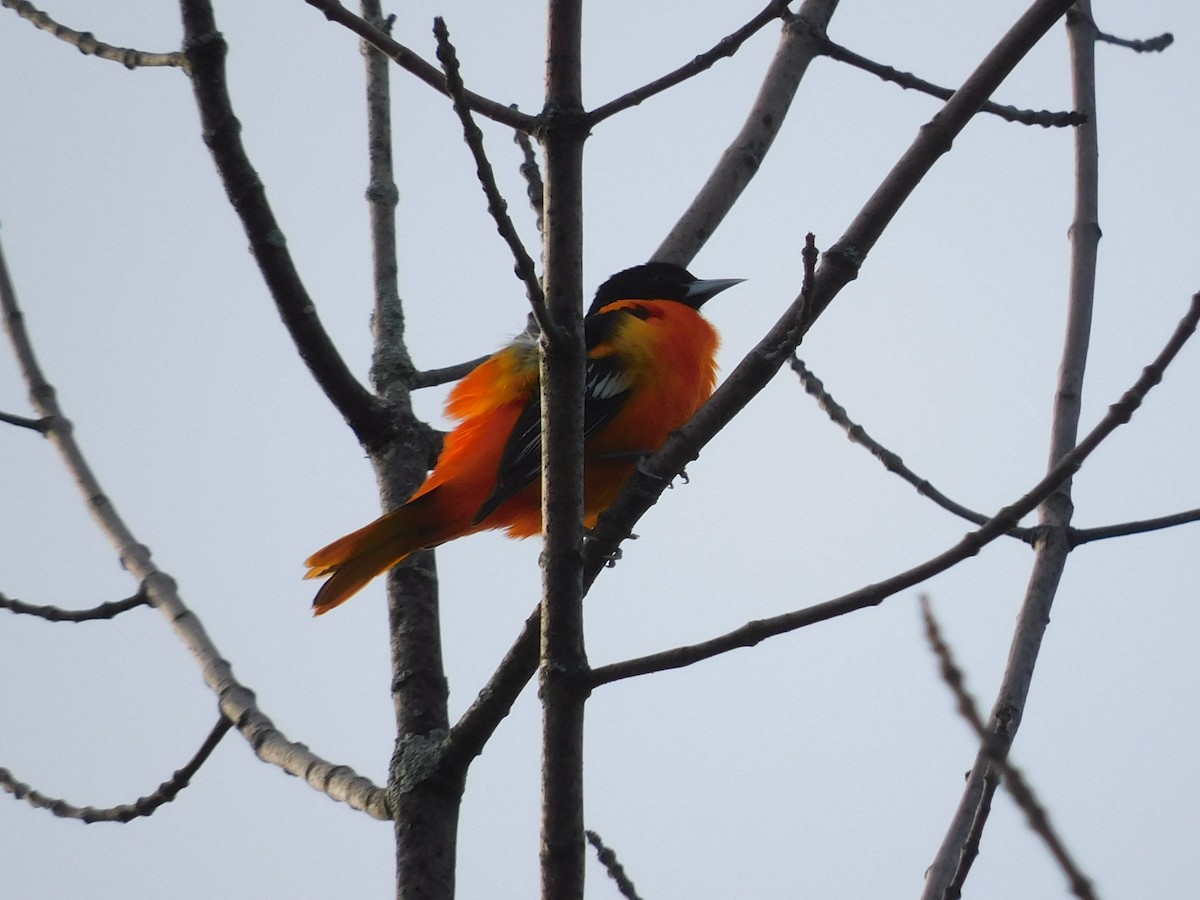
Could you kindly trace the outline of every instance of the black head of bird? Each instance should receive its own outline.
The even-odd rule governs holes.
[[[741,282],[745,279],[698,279],[682,266],[664,262],[651,262],[624,270],[612,276],[600,286],[588,312],[589,316],[608,304],[620,300],[669,300],[679,302],[698,309],[709,299],[724,290]]]

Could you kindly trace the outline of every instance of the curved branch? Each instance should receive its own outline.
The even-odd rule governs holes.
[[[7,609],[16,614],[30,615],[53,622],[77,622],[100,620],[110,620],[129,610],[143,606],[151,606],[150,600],[143,590],[125,600],[105,602],[89,609],[77,610],[70,610],[51,605],[32,605],[0,594],[0,608]]]
[[[217,697],[221,713],[237,727],[261,759],[305,780],[316,789],[382,820],[391,817],[386,792],[347,767],[332,764],[311,753],[304,745],[290,742],[257,706],[253,692],[235,679],[232,669],[207,634],[198,617],[183,602],[172,579],[152,562],[149,549],[136,539],[101,488],[73,435],[71,422],[65,418],[35,356],[3,257],[0,251],[0,303],[5,325],[36,410],[53,424],[47,436],[62,457],[98,525],[117,550],[122,565],[142,585],[140,590],[163,615],[201,667],[204,679]]]
[[[732,57],[747,40],[771,22],[788,16],[788,0],[771,0],[768,5],[745,25],[723,38],[711,49],[697,56],[689,62],[664,76],[598,107],[587,114],[589,124],[593,126],[623,110],[633,107],[654,96],[663,92],[688,79],[706,71],[722,58]]]
[[[64,800],[48,797],[16,779],[8,769],[0,768],[0,787],[19,800],[24,800],[36,808],[45,808],[57,817],[78,819],[86,823],[105,822],[127,823],[133,819],[151,815],[160,807],[174,800],[189,783],[232,726],[232,722],[222,716],[191,760],[149,795],[141,797],[133,803],[106,808],[77,807]]]
[[[402,68],[439,92],[449,95],[445,79],[438,69],[373,25],[343,6],[336,0],[304,0],[311,6],[324,14],[327,19],[343,26],[386,55]],[[468,104],[474,112],[518,130],[532,134],[537,122],[536,118],[520,112],[515,108],[467,91],[465,97]]]
[[[950,512],[977,525],[981,525],[988,521],[988,517],[968,508],[945,496],[927,480],[920,477],[903,463],[902,458],[873,439],[862,426],[851,421],[845,409],[837,403],[825,389],[823,384],[806,366],[798,356],[792,355],[790,362],[791,368],[795,371],[807,393],[815,398],[818,404],[831,420],[845,431],[850,442],[861,444],[890,472],[897,475],[916,489],[918,493]],[[1017,527],[1008,534],[1027,543],[1033,543],[1033,529]]]
[[[228,46],[217,28],[210,0],[181,0],[185,52],[191,65],[193,87],[205,138],[231,203],[242,222],[254,256],[286,328],[315,380],[365,446],[373,446],[386,440],[392,423],[384,405],[355,378],[326,332],[293,261],[262,184],[245,151],[227,87],[225,65]]]
[[[79,32],[57,22],[26,0],[0,0],[0,6],[12,9],[21,17],[27,19],[35,26],[74,46],[84,55],[92,55],[102,59],[119,62],[130,70],[141,67],[180,67],[187,71],[187,61],[185,55],[179,51],[164,53],[150,52],[114,46],[97,40],[91,32]]]

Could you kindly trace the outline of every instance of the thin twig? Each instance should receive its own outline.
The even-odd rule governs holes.
[[[753,646],[766,639],[881,603],[899,591],[912,587],[976,554],[986,545],[1006,533],[1024,516],[1036,508],[1077,472],[1087,458],[1116,428],[1128,423],[1148,392],[1161,381],[1163,372],[1194,332],[1200,319],[1200,292],[1192,297],[1188,312],[1155,360],[1144,369],[1141,376],[1082,441],[1059,461],[1029,492],[942,553],[918,565],[885,580],[822,603],[769,618],[750,622],[732,631],[706,641],[592,669],[592,687],[623,679],[686,666],[740,648]]]
[[[851,442],[860,444],[882,463],[886,470],[897,475],[916,489],[918,493],[950,512],[977,525],[985,524],[989,517],[968,508],[945,496],[927,480],[919,476],[905,465],[901,457],[872,438],[862,426],[852,421],[843,407],[836,402],[826,390],[823,384],[798,356],[793,355],[789,363],[808,394],[814,397],[820,407],[832,421],[843,429]],[[1018,527],[1010,530],[1009,535],[1029,543],[1033,542],[1034,529]]]
[[[464,138],[477,165],[477,176],[488,202],[488,211],[513,256],[515,273],[522,281],[536,321],[544,334],[554,336],[558,332],[549,315],[541,283],[537,275],[534,262],[526,250],[507,212],[508,206],[499,189],[484,147],[482,133],[475,123],[465,97],[465,90],[455,49],[450,41],[447,27],[442,17],[435,17],[433,30],[437,40],[437,57],[443,66],[448,91],[464,132]]]
[[[77,819],[89,824],[99,822],[116,822],[125,823],[137,818],[150,816],[162,806],[174,800],[182,790],[189,786],[192,779],[233,725],[226,717],[222,716],[191,760],[149,795],[141,797],[132,803],[105,808],[78,807],[65,800],[48,797],[16,779],[8,769],[0,768],[0,787],[19,800],[24,800],[34,807],[48,809],[53,815],[63,818]]]
[[[633,883],[629,878],[614,851],[605,845],[598,833],[592,830],[586,830],[585,835],[588,841],[596,851],[598,860],[605,868],[607,873],[623,897],[627,900],[641,900]]]
[[[51,426],[51,424],[43,419],[37,419],[19,416],[18,415],[0,412],[0,422],[36,431],[44,435],[47,433]]]
[[[604,104],[588,113],[588,121],[593,125],[667,90],[682,82],[707,70],[722,58],[732,57],[747,40],[771,22],[788,15],[788,0],[771,0],[764,9],[739,29],[723,38],[711,48],[670,73]]]
[[[121,601],[109,601],[88,609],[70,610],[51,605],[32,605],[0,594],[0,608],[9,610],[15,614],[29,615],[53,622],[71,622],[76,623],[85,621],[110,620],[122,613],[135,608],[152,605],[144,590]]]
[[[398,65],[441,93],[448,94],[445,78],[437,68],[423,59],[416,53],[394,40],[391,36],[345,7],[336,0],[304,0],[311,6],[324,14],[327,19],[343,26],[385,54]],[[532,133],[537,123],[536,117],[518,112],[512,107],[470,92],[465,92],[466,102],[474,112],[518,130]]]
[[[1066,848],[1053,825],[1047,812],[1019,770],[1006,759],[1004,745],[997,746],[996,736],[989,730],[979,713],[974,699],[966,688],[964,674],[955,662],[952,651],[941,635],[940,629],[927,596],[922,595],[920,599],[927,640],[938,659],[942,677],[956,697],[959,712],[975,732],[981,743],[981,747],[1001,774],[1004,786],[1025,814],[1032,830],[1040,836],[1066,876],[1076,897],[1082,900],[1096,900],[1090,879],[1082,871]]]
[[[413,390],[436,386],[459,380],[490,357],[485,355],[465,362],[441,368],[416,372],[412,377],[411,383]]]
[[[993,800],[1000,784],[1000,776],[995,768],[987,766],[983,774],[983,787],[968,832],[960,850],[959,861],[954,877],[944,893],[944,900],[961,900],[963,888],[972,865],[979,855],[983,834],[990,816]]]
[[[812,300],[812,295],[815,288],[817,266],[819,259],[819,253],[815,240],[815,235],[811,232],[807,232],[805,239],[805,245],[801,253],[803,272],[803,277],[800,295],[800,304],[797,314],[797,319],[803,321],[807,316]]]
[[[0,0],[1,6],[11,9],[37,27],[74,46],[84,55],[92,55],[102,59],[119,62],[130,70],[142,67],[179,67],[187,71],[186,55],[179,51],[165,53],[151,52],[114,46],[100,41],[90,32],[80,32],[61,24],[26,0]]]
[[[1096,40],[1127,48],[1139,53],[1148,52],[1162,52],[1173,44],[1174,38],[1173,33],[1167,32],[1150,39],[1142,40],[1125,39],[1103,32],[1097,32]]]
[[[1077,546],[1094,541],[1145,533],[1200,521],[1200,509],[1195,509],[1166,516],[1106,526],[1084,529],[1073,529],[1070,534],[1071,546]]]
[[[842,46],[823,36],[822,51],[833,60],[845,63],[874,75],[885,81],[894,83],[905,89],[911,89],[946,101],[953,94],[953,90],[933,84],[907,72],[873,61]],[[980,112],[991,114],[1015,123],[1048,127],[1075,127],[1086,121],[1086,116],[1076,111],[1066,111],[1054,112],[1046,110],[1037,111],[1019,109],[1013,106],[1000,105],[989,100],[980,107]]]
[[[529,135],[522,131],[516,130],[514,134],[514,140],[522,151],[523,161],[519,170],[527,185],[527,196],[535,217],[537,230],[541,235],[544,231],[544,185],[538,160],[531,141]]]
[[[304,745],[289,741],[258,707],[254,693],[235,678],[231,667],[206,632],[200,620],[184,602],[173,579],[154,564],[148,548],[136,539],[104,492],[74,437],[70,421],[62,414],[55,393],[38,363],[3,256],[0,250],[0,303],[5,327],[37,412],[53,424],[46,437],[55,445],[100,528],[115,547],[123,567],[141,584],[141,591],[162,614],[200,666],[206,683],[217,697],[221,713],[237,727],[260,758],[304,779],[312,787],[382,820],[390,818],[390,804],[385,791],[346,766],[332,764],[309,751]],[[208,6],[207,0],[183,0],[195,6]]]
[[[1164,51],[1174,43],[1174,37],[1172,33],[1166,32],[1149,39],[1126,39],[1101,31],[1096,24],[1093,17],[1092,24],[1095,29],[1095,40],[1130,49],[1139,53]]]
[[[401,420],[412,422],[411,406],[407,393],[415,369],[405,341],[405,316],[400,295],[396,221],[399,192],[395,182],[391,122],[390,63],[385,56],[364,40],[360,45],[366,72],[366,89],[368,176],[367,198],[372,264],[373,306],[371,324],[373,342],[370,378],[376,394],[388,405],[399,429]],[[381,29],[388,30],[391,24],[377,4],[364,6],[364,15]]]

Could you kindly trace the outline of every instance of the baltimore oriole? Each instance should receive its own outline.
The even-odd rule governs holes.
[[[413,552],[483,530],[503,528],[516,539],[541,532],[541,441],[538,349],[536,336],[526,332],[475,368],[452,389],[446,404],[446,414],[460,423],[447,435],[437,465],[405,505],[319,550],[306,560],[308,578],[329,577],[312,602],[316,615],[336,607]],[[599,289],[584,321],[587,356],[584,394],[585,472],[585,526],[593,526],[599,514],[616,499],[640,458],[657,450],[708,398],[715,387],[717,333],[698,311],[704,302],[742,279],[699,280],[679,265],[650,262],[613,275]]]

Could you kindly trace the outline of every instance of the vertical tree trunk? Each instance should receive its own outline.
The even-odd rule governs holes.
[[[587,671],[582,618],[583,579],[583,418],[582,411],[585,359],[582,323],[582,157],[587,132],[581,99],[581,3],[577,0],[550,0],[548,18],[545,125],[542,135],[546,158],[544,204],[546,297],[554,331],[542,336],[543,519],[545,523],[541,625],[540,684],[543,707],[542,833],[542,900],[579,900],[583,894],[585,849],[582,788],[583,724]]]
[[[454,897],[457,827],[463,784],[459,774],[446,774],[437,764],[448,725],[448,687],[442,660],[437,576],[433,553],[418,553],[388,575],[388,619],[392,665],[391,689],[396,716],[397,736],[388,779],[396,845],[396,892],[398,900],[450,900]],[[371,374],[375,389],[391,414],[392,431],[380,446],[368,447],[385,509],[398,508],[424,478],[430,456],[426,431],[411,412],[410,389],[413,367],[404,342],[404,316],[399,296],[395,217],[398,194],[393,175],[389,73],[390,61],[380,52],[364,44],[367,79],[369,174],[368,197],[371,221],[375,293],[373,314],[374,348]],[[362,0],[362,16],[378,27],[387,31],[379,0]]]

